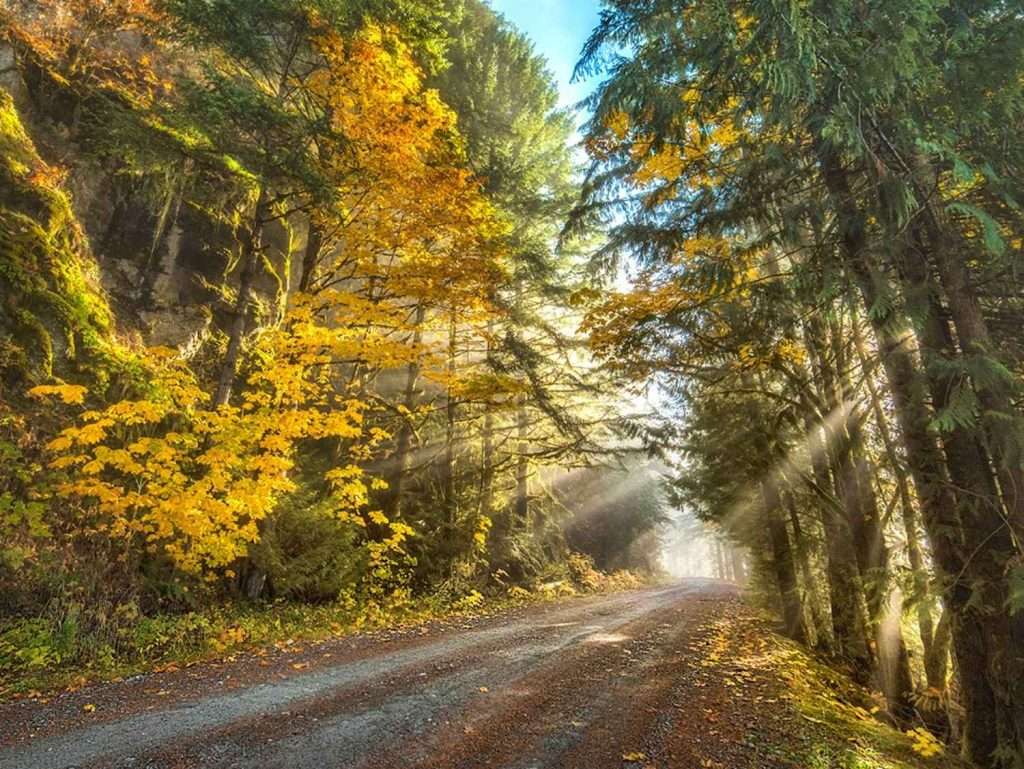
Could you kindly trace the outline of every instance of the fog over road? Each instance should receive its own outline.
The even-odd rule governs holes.
[[[405,632],[390,638],[375,636],[338,639],[262,657],[254,655],[92,687],[56,698],[51,703],[25,702],[0,706],[0,769],[62,769],[66,767],[194,767],[310,769],[381,769],[501,766],[510,769],[620,767],[654,754],[673,759],[673,767],[701,766],[688,737],[700,713],[686,712],[697,705],[688,694],[695,663],[689,651],[695,633],[706,632],[719,614],[738,602],[734,588],[711,580],[689,580],[673,585],[536,606],[480,620]],[[83,703],[96,704],[95,712],[83,715]]]

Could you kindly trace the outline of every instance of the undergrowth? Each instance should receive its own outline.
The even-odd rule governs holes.
[[[315,641],[357,632],[402,627],[440,619],[488,615],[519,606],[580,595],[613,592],[642,586],[645,580],[629,572],[603,573],[595,570],[589,558],[573,553],[566,562],[528,588],[514,585],[484,594],[474,588],[454,597],[449,591],[411,598],[400,596],[386,603],[359,604],[348,598],[320,605],[283,600],[270,603],[227,602],[185,613],[138,616],[127,609],[110,621],[118,624],[101,632],[81,630],[77,614],[69,612],[59,621],[34,618],[0,621],[0,700],[36,695],[98,680],[111,680],[174,664],[185,664],[289,640]]]
[[[723,647],[734,646],[738,668],[763,670],[782,683],[781,699],[789,704],[791,714],[800,721],[793,729],[793,736],[777,749],[789,761],[803,769],[964,769],[968,766],[922,728],[901,732],[885,721],[880,709],[881,697],[859,686],[845,675],[795,643],[772,632],[766,622],[764,627],[748,628],[742,635],[735,626],[722,627],[720,643]]]

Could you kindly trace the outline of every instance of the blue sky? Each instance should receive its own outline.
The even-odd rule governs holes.
[[[571,76],[583,45],[596,25],[601,4],[599,0],[489,0],[492,7],[506,18],[534,41],[537,52],[548,60],[549,66],[559,85],[562,106],[573,105],[586,95],[597,84],[594,80],[582,83],[570,83]]]

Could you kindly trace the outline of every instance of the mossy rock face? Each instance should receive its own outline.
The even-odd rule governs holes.
[[[58,186],[59,173],[42,161],[26,132],[10,95],[0,90],[0,351],[0,376],[7,387],[35,382],[57,375],[88,371],[99,375],[120,356],[113,340],[113,320],[107,301],[99,289],[95,266],[68,199]]]

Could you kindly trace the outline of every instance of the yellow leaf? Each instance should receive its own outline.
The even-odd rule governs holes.
[[[71,448],[72,444],[71,439],[65,436],[58,436],[45,445],[48,451],[61,452]]]
[[[83,705],[83,712],[88,713],[93,713],[96,709],[96,705],[91,703]]]
[[[84,402],[84,398],[88,391],[86,387],[76,385],[64,384],[59,385],[43,385],[32,388],[27,393],[32,397],[41,398],[49,396],[58,396],[64,403],[77,405]]]
[[[615,110],[606,117],[605,125],[615,136],[619,141],[624,140],[629,131],[630,125],[630,118],[626,113],[620,110]]]

